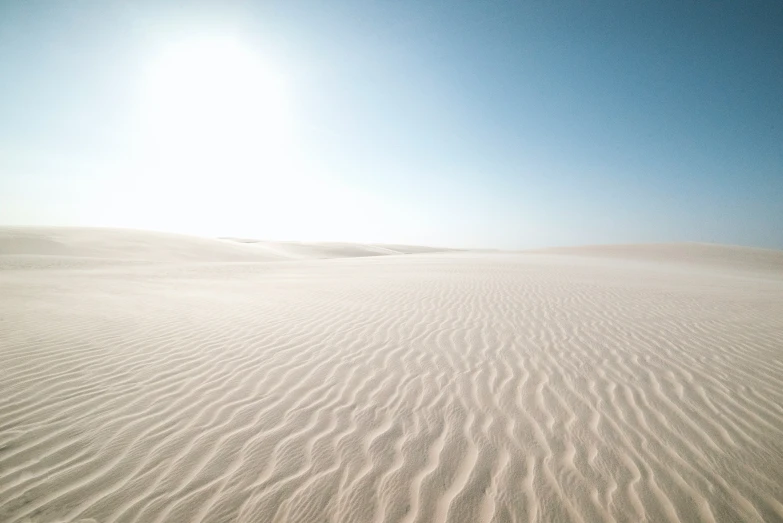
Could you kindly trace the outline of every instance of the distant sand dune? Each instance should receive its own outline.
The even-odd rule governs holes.
[[[0,331],[0,522],[197,522],[440,522],[783,521],[783,282],[776,268],[781,253],[720,246],[635,246],[532,253],[443,252],[320,260],[314,245],[263,243],[262,254],[253,259],[255,245],[134,231],[97,238],[94,230],[2,229],[0,237]],[[403,247],[329,244],[326,254],[398,253]]]
[[[693,243],[675,244],[606,245],[553,248],[535,251],[544,254],[552,254],[633,260],[670,264],[692,264],[704,267],[712,266],[725,268],[772,272],[783,276],[783,251],[755,248]]]
[[[225,238],[227,240],[247,244],[271,251],[284,258],[299,259],[343,258],[421,253],[454,251],[454,249],[447,249],[417,246],[368,244],[325,242],[318,243],[294,242],[280,242],[253,240]]]
[[[293,259],[315,259],[372,256],[444,251],[428,247],[368,245],[351,243],[327,243],[276,242],[238,239],[216,239],[169,233],[127,229],[60,227],[0,227],[0,256],[15,256],[21,259],[35,260],[36,256],[50,256],[49,263],[56,257],[73,259],[96,258],[128,262],[198,262],[279,261]]]

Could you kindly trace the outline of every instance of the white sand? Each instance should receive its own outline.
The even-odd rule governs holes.
[[[279,521],[316,522],[783,521],[783,253],[730,247],[678,245],[590,248],[531,253],[436,252],[398,255],[415,249],[398,246],[249,243],[120,230],[4,228],[0,232],[0,522],[256,522]]]

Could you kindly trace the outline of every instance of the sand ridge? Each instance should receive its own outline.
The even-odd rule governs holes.
[[[62,263],[89,260],[103,260],[117,262],[187,262],[194,263],[217,262],[254,262],[375,256],[444,251],[449,249],[399,245],[391,246],[351,243],[317,242],[281,242],[228,238],[209,238],[180,234],[129,229],[76,227],[0,227],[0,255],[6,260],[31,260],[30,266],[35,267],[46,261],[51,266],[58,260]]]
[[[50,263],[64,258],[61,250],[46,254],[17,244],[7,258],[26,260],[0,276],[0,522],[190,522],[271,521],[443,522],[568,521],[783,521],[783,284],[769,259],[751,269],[737,261],[737,249],[711,246],[708,258],[669,246],[625,258],[549,253],[438,252],[326,260],[265,257],[251,262],[219,243],[178,244],[178,254],[119,263],[122,246],[100,256],[59,238],[79,267]]]

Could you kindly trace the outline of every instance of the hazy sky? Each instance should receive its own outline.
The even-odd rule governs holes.
[[[778,0],[721,2],[406,1],[112,2],[0,0],[0,224],[126,226],[210,235],[282,239],[366,241],[509,248],[572,244],[677,241],[703,241],[783,248],[783,3]]]

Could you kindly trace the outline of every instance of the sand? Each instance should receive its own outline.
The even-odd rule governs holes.
[[[783,252],[715,246],[678,245],[570,248],[526,253],[475,252],[343,244],[296,244],[208,239],[139,231],[5,227],[0,232],[0,522],[490,522],[783,521]]]

